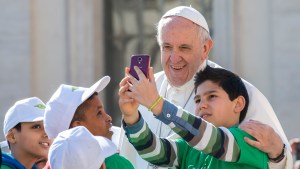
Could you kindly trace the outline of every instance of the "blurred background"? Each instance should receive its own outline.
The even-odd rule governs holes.
[[[151,64],[156,72],[161,70],[159,47],[156,42],[156,32],[155,25],[166,11],[178,5],[185,5],[194,7],[202,13],[208,22],[214,42],[213,50],[209,58],[224,67],[236,73],[257,87],[268,99],[272,105],[283,127],[288,139],[300,136],[300,113],[299,109],[300,101],[300,65],[300,34],[300,0],[294,0],[188,0],[34,0],[0,0],[0,118],[1,140],[4,140],[2,129],[4,116],[7,110],[18,100],[28,97],[36,96],[40,98],[46,103],[59,85],[63,83],[78,86],[88,87],[105,75],[111,76],[112,80],[108,87],[99,95],[104,103],[106,110],[113,118],[114,125],[120,126],[121,114],[118,107],[118,83],[123,76],[125,66],[129,66],[130,56],[139,53],[146,53],[152,56]]]

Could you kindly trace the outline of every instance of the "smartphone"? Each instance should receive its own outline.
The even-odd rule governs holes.
[[[131,58],[130,69],[129,73],[138,80],[139,80],[139,78],[135,70],[134,71],[134,66],[135,66],[139,67],[146,77],[148,78],[148,70],[150,66],[150,56],[146,54],[139,54],[137,55],[132,55]]]
[[[300,160],[300,143],[296,143],[296,160]]]

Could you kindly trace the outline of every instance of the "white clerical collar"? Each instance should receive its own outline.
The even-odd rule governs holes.
[[[194,88],[194,80],[192,77],[192,79],[183,85],[178,87],[174,86],[172,86],[168,81],[167,92],[169,89],[173,89],[178,91],[182,91],[187,90],[193,88]]]

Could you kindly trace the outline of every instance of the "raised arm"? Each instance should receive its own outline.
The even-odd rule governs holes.
[[[157,137],[152,133],[143,119],[137,110],[138,104],[134,99],[132,99],[125,94],[129,89],[129,77],[125,77],[120,83],[119,96],[119,106],[122,112],[123,116],[122,124],[127,136],[129,141],[135,148],[141,157],[147,161],[155,165],[164,166],[178,166],[177,150],[177,146],[174,141],[170,141],[166,139],[162,139]]]
[[[240,152],[240,148],[231,132],[226,128],[222,127],[218,128],[212,124],[206,121],[201,118],[194,115],[181,108],[174,105],[166,100],[165,99],[162,111],[156,118],[160,120],[171,127],[173,131],[179,135],[192,147],[205,153],[213,156],[218,159],[231,162],[235,162],[238,160]]]
[[[129,141],[135,148],[140,156],[145,160],[155,165],[165,167],[171,167],[173,166],[178,167],[178,160],[177,155],[178,151],[177,145],[174,141],[157,137],[154,133],[152,133],[148,126],[142,117],[140,115],[140,118],[138,122],[132,125],[128,126],[124,120],[122,121],[124,130]]]
[[[237,161],[239,156],[240,150],[233,136],[229,130],[225,128],[218,128],[200,118],[193,115],[179,108],[167,101],[158,99],[159,97],[154,80],[153,71],[151,68],[149,74],[149,79],[147,79],[141,71],[137,67],[136,70],[139,77],[139,81],[132,77],[127,80],[131,80],[128,89],[130,90],[124,93],[130,98],[134,98],[138,102],[143,105],[149,108],[149,114],[151,110],[155,116],[160,120],[169,126],[186,141],[188,142],[190,146],[204,152],[204,153],[212,155],[219,159],[233,162]],[[126,124],[126,119],[124,119],[124,120]]]
[[[258,150],[251,147],[244,142],[243,138],[248,135],[241,130],[235,127],[229,130],[225,128],[218,128],[207,122],[201,118],[193,115],[185,111],[164,99],[160,99],[154,80],[152,68],[150,69],[149,78],[148,80],[138,68],[135,68],[140,80],[138,80],[132,77],[127,77],[128,82],[127,89],[124,90],[124,95],[149,108],[149,113],[153,113],[157,118],[169,126],[186,141],[178,140],[173,144],[173,142],[167,139],[160,139],[153,135],[145,125],[141,125],[136,126],[136,123],[141,123],[140,121],[141,117],[136,116],[135,123],[128,123],[126,119],[130,116],[124,115],[124,120],[125,128],[129,128],[133,125],[132,131],[127,130],[126,134],[130,141],[135,147],[142,157],[148,161],[155,159],[155,161],[150,161],[157,165],[173,165],[170,163],[165,161],[164,163],[158,163],[159,159],[163,161],[165,157],[157,155],[156,152],[160,152],[168,157],[171,155],[175,155],[175,161],[172,161],[174,165],[179,158],[184,158],[185,149],[181,149],[182,144],[186,144],[186,149],[194,148],[199,150],[193,153],[201,153],[213,156],[221,160],[243,164],[252,165],[259,168],[266,168],[266,155]],[[239,150],[241,145],[243,148],[243,153]],[[164,148],[172,147],[169,151]],[[155,143],[155,148],[150,147]],[[169,152],[173,150],[175,154]],[[249,154],[253,155],[249,159]],[[138,114],[135,109],[135,114]],[[128,112],[124,114],[130,114]]]

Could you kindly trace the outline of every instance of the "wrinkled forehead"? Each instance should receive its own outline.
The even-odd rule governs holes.
[[[195,28],[199,28],[199,25],[198,25],[191,21],[183,17],[177,16],[169,16],[171,17],[166,17],[161,19],[159,23],[159,25],[161,28],[170,27],[184,27]]]
[[[167,17],[163,19],[158,27],[158,37],[161,42],[167,39],[169,40],[174,38],[179,40],[179,38],[182,43],[188,43],[186,42],[194,41],[196,37],[199,41],[199,25],[196,24],[189,20],[182,17],[177,16],[173,16],[171,17]]]

